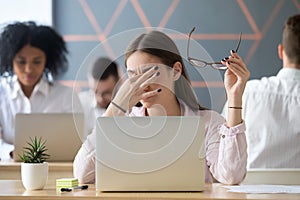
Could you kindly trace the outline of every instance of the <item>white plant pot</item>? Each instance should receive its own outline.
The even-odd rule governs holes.
[[[38,190],[43,189],[47,182],[48,178],[48,163],[46,162],[42,163],[21,163],[21,175],[23,186],[28,190]]]

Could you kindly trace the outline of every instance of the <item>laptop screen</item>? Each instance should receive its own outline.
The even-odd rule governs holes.
[[[23,151],[23,147],[27,145],[27,141],[30,141],[30,138],[34,138],[35,136],[40,137],[44,140],[46,140],[46,148],[48,149],[47,154],[51,155],[48,161],[73,161],[82,143],[84,130],[84,115],[81,113],[33,113],[27,114],[23,113],[19,113],[16,115],[15,126],[15,138],[14,161],[20,161],[19,155],[21,155]]]
[[[195,117],[170,117],[163,116],[159,117],[98,117],[96,130],[97,134],[96,151],[97,158],[96,165],[96,186],[98,190],[119,191],[137,191],[141,190],[162,191],[193,191],[201,191],[204,184],[205,152],[204,143],[204,129],[203,122],[199,116]]]

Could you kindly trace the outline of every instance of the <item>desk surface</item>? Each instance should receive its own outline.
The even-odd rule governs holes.
[[[17,170],[15,169],[20,170],[21,162],[16,162],[12,160],[3,160],[5,161],[0,161],[0,169],[4,169]],[[60,169],[72,170],[73,164],[72,162],[49,162],[49,168],[52,169]]]
[[[20,178],[20,163],[11,161],[0,161],[0,200],[5,199],[85,199],[83,198],[93,199],[97,198],[104,199],[120,199],[124,200],[131,199],[162,199],[166,200],[177,199],[198,199],[202,200],[207,199],[249,199],[258,200],[262,199],[289,200],[300,200],[300,194],[248,194],[227,192],[227,189],[223,188],[221,184],[205,185],[205,192],[151,192],[147,193],[141,192],[136,193],[134,192],[108,192],[104,193],[96,191],[94,185],[90,185],[88,190],[69,192],[64,192],[56,191],[55,184],[55,178],[72,177],[72,163],[49,163],[49,176],[48,183],[44,189],[45,190],[33,191],[26,191],[22,185]]]
[[[24,189],[20,180],[0,180],[0,199],[41,199],[82,199],[86,198],[91,199],[120,199],[124,200],[135,199],[162,199],[166,200],[177,199],[198,199],[202,200],[215,199],[249,199],[258,200],[262,199],[289,200],[299,200],[300,196],[299,194],[251,194],[235,193],[227,192],[227,189],[223,188],[221,184],[206,184],[204,192],[96,192],[94,185],[89,185],[89,190],[81,190],[70,192],[63,192],[57,191],[53,183],[48,183],[44,190],[31,191],[27,191]]]
[[[9,160],[5,161],[0,161],[0,180],[20,180],[21,178],[21,162],[15,162],[12,160]],[[73,166],[72,162],[49,162],[49,176],[48,180],[55,180],[58,178],[62,178],[73,177]],[[0,190],[1,192],[1,187]]]

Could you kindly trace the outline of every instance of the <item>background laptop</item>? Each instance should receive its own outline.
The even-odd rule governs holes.
[[[205,183],[205,138],[203,121],[199,116],[195,117],[170,117],[162,116],[160,117],[101,117],[97,118],[96,135],[96,189],[99,191],[203,191]]]
[[[249,169],[247,170],[247,174],[243,182],[243,184],[271,184],[290,185],[300,185],[300,168],[267,168],[269,169],[261,168],[252,168],[254,169]]]
[[[43,139],[46,140],[46,146],[48,150],[47,152],[50,156],[49,161],[73,161],[82,143],[81,139],[83,135],[84,131],[84,115],[81,113],[32,113],[29,114],[19,113],[16,115],[15,126],[15,138],[14,161],[20,161],[19,156],[17,155],[21,155],[23,151],[23,147],[28,145],[26,142],[30,140],[30,138],[38,137],[42,136]]]

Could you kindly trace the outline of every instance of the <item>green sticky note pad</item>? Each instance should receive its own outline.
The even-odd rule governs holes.
[[[76,178],[62,178],[60,179],[56,179],[56,187],[63,188],[67,188],[74,187],[78,186],[78,179]]]

